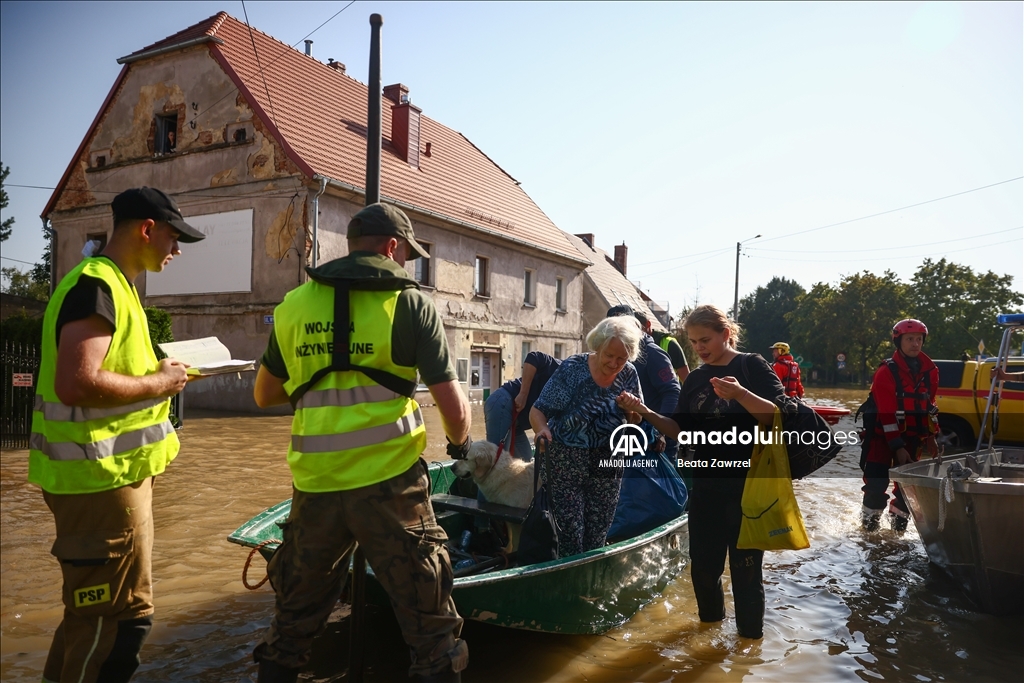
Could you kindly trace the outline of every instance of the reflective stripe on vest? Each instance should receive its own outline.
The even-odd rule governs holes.
[[[354,288],[349,291],[349,330],[334,330],[335,288],[312,280],[290,292],[276,309],[274,333],[289,375],[283,386],[290,397],[307,388],[296,401],[288,459],[296,489],[311,493],[347,490],[377,483],[401,474],[414,464],[427,445],[423,418],[416,401],[378,384],[365,374],[355,370],[333,371],[323,375],[312,387],[307,384],[324,368],[330,367],[335,343],[348,343],[351,364],[382,371],[410,382],[416,381],[416,368],[395,365],[392,359],[392,328],[400,290],[365,291]]]
[[[59,461],[86,460],[96,461],[163,441],[175,431],[168,420],[161,423],[94,442],[85,444],[70,442],[49,443],[44,435],[34,432],[30,438],[30,448],[40,451],[52,460]]]
[[[417,408],[414,412],[399,419],[394,423],[376,426],[346,433],[311,436],[293,435],[291,440],[292,450],[303,453],[327,453],[354,449],[383,443],[411,432],[424,424],[421,411]]]
[[[95,408],[68,406],[59,402],[46,402],[41,394],[35,394],[34,410],[41,412],[45,420],[57,422],[83,422],[121,416],[134,412],[155,407],[168,400],[164,398],[155,398],[111,408]]]
[[[64,405],[56,394],[55,385],[57,354],[57,320],[66,296],[83,276],[99,279],[109,287],[113,302],[115,321],[109,348],[101,364],[103,370],[127,376],[140,377],[156,372],[159,365],[150,342],[147,319],[136,291],[112,262],[105,258],[87,258],[68,273],[55,290],[44,317],[42,355],[32,420],[28,480],[54,494],[78,494],[104,491],[131,484],[161,473],[178,452],[179,442],[169,421],[169,401],[165,398],[149,398],[124,405],[98,408]]]
[[[306,392],[296,405],[296,409],[332,406],[343,407],[364,403],[374,403],[398,399],[400,395],[380,385],[372,385],[370,386],[357,386],[350,389],[330,389],[310,391]]]

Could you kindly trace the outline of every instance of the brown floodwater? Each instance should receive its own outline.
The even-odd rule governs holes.
[[[463,633],[472,651],[464,681],[660,681],[987,681],[1020,680],[1024,674],[1024,618],[981,615],[954,584],[930,564],[914,529],[899,537],[886,528],[870,535],[859,530],[860,484],[857,451],[847,448],[818,475],[795,484],[811,542],[809,550],[766,553],[765,566],[767,605],[764,640],[755,644],[738,639],[732,614],[720,625],[700,625],[688,573],[683,573],[632,620],[602,636],[566,636],[509,630],[468,622]],[[241,570],[249,551],[226,542],[225,537],[247,519],[290,496],[290,475],[284,458],[291,418],[194,413],[186,415],[181,454],[158,480],[154,493],[156,531],[154,566],[157,619],[135,681],[243,682],[256,680],[250,652],[269,622],[274,597],[268,585],[251,592],[241,584]],[[0,457],[0,681],[38,681],[52,634],[61,616],[59,569],[49,553],[54,525],[37,488],[26,484],[27,451],[4,451]],[[365,656],[367,681],[405,681],[408,658],[396,624],[386,610],[370,610]],[[334,620],[317,644],[303,680],[346,681],[348,619]],[[866,395],[866,390],[811,390],[811,399],[855,408]],[[444,438],[436,411],[424,408],[430,439],[428,459],[444,459]],[[482,406],[473,405],[474,439],[483,437]],[[261,578],[265,565],[257,556],[251,580]],[[846,417],[837,428],[852,429]]]

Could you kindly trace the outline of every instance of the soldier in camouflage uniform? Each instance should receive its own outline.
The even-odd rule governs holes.
[[[308,271],[312,280],[291,292],[275,311],[275,327],[258,374],[254,396],[261,407],[289,402],[296,408],[288,457],[294,488],[291,511],[283,530],[283,542],[267,567],[277,597],[273,622],[254,652],[261,683],[295,682],[340,595],[354,543],[361,544],[374,574],[388,593],[411,654],[410,675],[420,681],[457,682],[469,659],[466,643],[458,638],[462,624],[451,597],[453,577],[444,530],[438,525],[429,501],[430,482],[426,464],[420,456],[427,442],[422,416],[413,396],[418,372],[439,408],[452,455],[464,456],[469,446],[470,410],[452,369],[446,338],[436,309],[404,269],[405,260],[428,256],[415,239],[410,221],[399,209],[375,203],[356,214],[348,226],[349,255]]]

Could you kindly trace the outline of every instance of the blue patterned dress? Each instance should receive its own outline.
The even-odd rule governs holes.
[[[594,381],[588,365],[588,353],[567,358],[549,380],[534,405],[546,418],[554,440],[539,464],[542,478],[548,485],[553,513],[559,528],[559,557],[565,557],[603,546],[616,509],[622,472],[622,467],[598,467],[602,460],[611,460],[609,438],[612,432],[625,421],[625,414],[615,403],[615,399],[623,390],[642,396],[637,373],[633,365],[627,362],[609,387],[600,387]]]

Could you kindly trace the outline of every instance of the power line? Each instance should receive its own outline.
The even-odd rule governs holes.
[[[293,188],[281,188],[277,190],[235,194],[196,194],[204,190],[188,190],[178,193],[173,193],[173,196],[180,197],[186,195],[190,198],[232,199],[243,198],[264,198],[268,199],[285,198],[290,198],[297,189],[302,186],[301,181],[297,181],[297,185]],[[97,194],[118,195],[123,191],[111,191],[65,188],[64,192],[76,192]],[[53,191],[57,188],[45,186],[10,184],[4,186]]]
[[[271,112],[271,117],[276,127],[277,125],[276,116],[266,79],[264,69],[263,69],[254,38],[253,31],[248,19],[244,0],[241,0],[242,8],[251,42],[259,71],[269,103]]]
[[[344,7],[333,15],[304,37],[289,47],[294,49],[307,38],[314,34],[356,2],[356,0],[351,0]],[[223,96],[216,100],[202,111],[196,115],[193,121],[197,120],[208,112],[212,111],[217,104],[238,91],[237,86],[232,86]],[[108,181],[112,178],[116,176],[128,167],[122,167],[111,174],[101,179],[97,182],[97,186]],[[267,64],[268,68],[289,53],[285,50]],[[262,66],[258,74],[264,78],[264,83],[266,87],[266,84]],[[243,84],[247,86],[250,85],[250,81],[243,80]],[[273,119],[273,106],[271,101],[271,114]],[[252,30],[250,25],[250,37],[252,40]],[[246,23],[248,27],[248,20],[246,16]],[[268,101],[270,98],[268,91]]]
[[[1013,239],[985,245],[981,245],[949,251],[939,252],[928,254],[911,254],[903,256],[892,256],[868,259],[857,259],[857,262],[884,261],[889,261],[897,259],[919,258],[923,258],[935,256],[945,256],[952,253],[988,248],[996,246],[1021,241],[1024,236]],[[847,259],[794,259],[767,257],[752,255],[748,255],[748,257],[763,260],[803,263],[832,263],[837,262],[841,263],[850,261]]]
[[[633,267],[637,267],[656,264],[665,262],[691,258],[695,256],[700,256],[705,254],[716,253],[723,249],[717,249],[708,251],[668,258],[655,261],[631,264]],[[727,248],[731,250],[731,247]]]
[[[928,204],[963,195],[998,186],[1004,184],[1024,179],[1024,175],[984,186],[900,207],[860,217],[839,222],[777,236],[762,240],[761,244],[771,241],[784,238],[808,233],[872,218]]]
[[[657,272],[643,275],[643,277],[647,278],[651,277],[682,268],[701,262],[732,251],[732,247],[728,247],[716,251],[705,257],[694,261],[682,264]]]
[[[765,249],[754,247],[747,247],[744,251],[751,252],[765,252],[782,253],[803,254],[822,253],[826,254],[835,253],[858,253],[912,248],[921,249],[921,243],[917,243],[910,245],[886,247],[870,249],[850,250],[841,249],[837,250],[796,250],[774,249]],[[975,239],[1007,232],[1022,230],[1024,226],[1020,227],[964,237],[941,241],[932,241],[928,242],[928,246]]]
[[[33,266],[37,265],[37,264],[16,259],[5,256],[0,255],[1,259],[11,261],[28,265]]]

